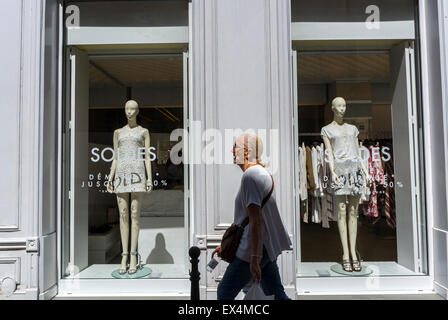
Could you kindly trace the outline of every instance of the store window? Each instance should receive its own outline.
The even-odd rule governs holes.
[[[74,2],[67,5],[78,5],[81,25],[75,38],[68,30],[66,41],[65,81],[64,184],[62,220],[61,273],[63,278],[70,277],[84,279],[111,279],[184,278],[188,273],[187,257],[189,243],[188,228],[188,169],[182,160],[186,146],[179,137],[187,117],[187,43],[171,43],[165,38],[145,43],[133,36],[138,31],[125,28],[142,27],[141,32],[151,40],[155,32],[159,38],[164,34],[163,25],[188,27],[188,9],[185,1],[172,1],[168,4],[163,1]],[[104,37],[98,37],[99,44],[91,43],[97,35],[111,35],[109,28],[119,28],[114,37],[106,38],[112,43],[104,43]],[[129,39],[140,43],[126,43]],[[86,34],[83,28],[92,28]],[[172,138],[172,132],[179,132]]]
[[[422,207],[423,186],[421,125],[418,82],[413,1],[398,1],[393,4],[382,1],[372,8],[367,1],[317,1],[312,3],[292,0],[293,22],[294,71],[296,129],[295,133],[297,212],[297,277],[409,276],[427,274],[425,213]],[[371,24],[374,18],[368,18],[379,9],[379,28],[375,29]],[[300,27],[314,29],[313,34],[302,35]],[[318,29],[317,24],[328,24],[326,28]],[[328,6],[338,8],[328,12]],[[397,39],[397,34],[403,35],[404,39]]]

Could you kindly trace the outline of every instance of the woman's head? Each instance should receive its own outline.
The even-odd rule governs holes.
[[[260,138],[256,134],[252,133],[244,133],[238,137],[235,141],[233,149],[234,163],[239,165],[243,165],[246,163],[254,163],[259,164],[264,167],[267,165],[261,160],[261,156],[263,152],[263,144]]]

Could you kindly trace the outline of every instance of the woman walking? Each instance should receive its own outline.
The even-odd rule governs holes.
[[[234,217],[234,224],[241,225],[248,216],[249,222],[245,227],[234,259],[229,265],[218,287],[217,300],[233,300],[243,287],[247,285],[251,279],[255,282],[260,282],[265,295],[274,295],[276,300],[289,300],[282,285],[276,260],[283,250],[291,250],[291,242],[282,222],[273,191],[274,182],[271,176],[265,168],[265,164],[259,159],[263,151],[263,146],[259,137],[254,134],[246,133],[236,139],[233,149],[234,163],[238,165],[243,171],[240,187],[235,200]],[[219,255],[222,246],[218,246],[212,253],[212,258],[216,252]]]

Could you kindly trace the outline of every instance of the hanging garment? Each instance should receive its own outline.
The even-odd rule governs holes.
[[[299,187],[300,210],[300,216],[302,220],[306,223],[308,223],[308,203],[307,198],[308,200],[307,180],[306,159],[306,149],[302,147],[298,147],[299,155],[298,159],[299,163],[299,183],[298,189]]]
[[[322,209],[321,204],[320,197],[317,197],[313,196],[312,199],[312,222],[315,223],[321,223],[321,215]]]
[[[313,172],[312,159],[312,150],[307,145],[306,150],[306,162],[307,182],[307,189],[310,190],[314,190],[315,188],[315,184]]]
[[[385,209],[386,221],[388,225],[392,228],[396,228],[396,222],[395,199],[395,195],[394,188],[395,184],[394,173],[393,160],[391,156],[390,160],[384,163],[385,171],[387,179],[386,181],[387,187],[386,185],[385,202]]]
[[[369,202],[364,205],[364,214],[371,217],[375,217],[375,218],[379,217],[378,206],[378,187],[380,184],[384,184],[384,172],[381,163],[381,159],[373,159],[373,150],[374,146],[370,146],[369,151],[370,151],[369,164],[369,174],[372,180],[370,190],[370,197]],[[379,148],[379,143],[377,143],[375,147]]]
[[[300,202],[300,207],[301,217],[304,223],[308,223],[308,199],[305,200],[301,201]]]
[[[324,228],[328,228],[330,227],[329,222],[328,215],[329,217],[327,203],[325,186],[326,180],[327,162],[325,161],[324,144],[322,143],[318,148],[318,150],[320,158],[321,167],[320,174],[320,187],[321,187],[320,191],[321,195],[320,194],[321,208],[321,213],[322,227]]]
[[[299,197],[302,201],[307,199],[307,173],[306,169],[305,156],[306,150],[305,150],[301,147],[299,147],[299,158],[298,156],[299,164],[299,193]]]
[[[368,171],[369,166],[370,150],[362,146],[362,143],[360,143],[360,153],[361,161],[365,169]],[[366,185],[363,189],[361,195],[361,200],[362,202],[369,201],[370,195],[370,188]]]
[[[315,183],[315,188],[312,192],[313,199],[312,206],[312,222],[317,223],[321,223],[322,219],[322,197],[324,194],[322,185],[324,173],[323,172],[323,151],[321,146],[316,146],[311,148],[312,157],[313,175]]]
[[[360,195],[365,187],[365,175],[361,165],[361,159],[359,156],[359,148],[357,142],[357,138],[359,134],[357,127],[349,124],[338,125],[338,124],[331,123],[321,129],[321,135],[327,137],[330,141],[333,151],[333,165],[335,174],[338,176],[338,184],[336,181],[332,181],[330,188],[331,193],[338,195]]]
[[[335,218],[335,213],[333,207],[333,196],[330,192],[331,175],[330,168],[328,160],[325,155],[325,151],[323,148],[323,179],[322,186],[324,195],[322,199],[323,204],[321,209],[326,211],[322,213],[323,221],[323,227],[329,227],[328,221],[337,221],[337,215]]]
[[[314,189],[313,187],[310,191],[311,199],[312,199],[311,204],[311,221],[314,223],[319,223],[319,211],[320,209],[317,197],[318,197],[318,184],[319,182],[317,168],[317,151],[315,147],[311,147],[311,157],[312,171],[311,173],[313,178],[314,184]]]

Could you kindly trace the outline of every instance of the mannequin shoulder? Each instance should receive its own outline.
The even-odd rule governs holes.
[[[324,136],[328,137],[329,139],[331,136],[332,128],[332,124],[329,124],[321,128],[321,135]]]
[[[146,128],[141,127],[141,132],[144,134],[142,135],[149,136],[149,130]]]
[[[357,126],[351,124],[347,124],[346,122],[347,129],[348,127],[351,131],[352,132],[356,135],[359,133]]]

